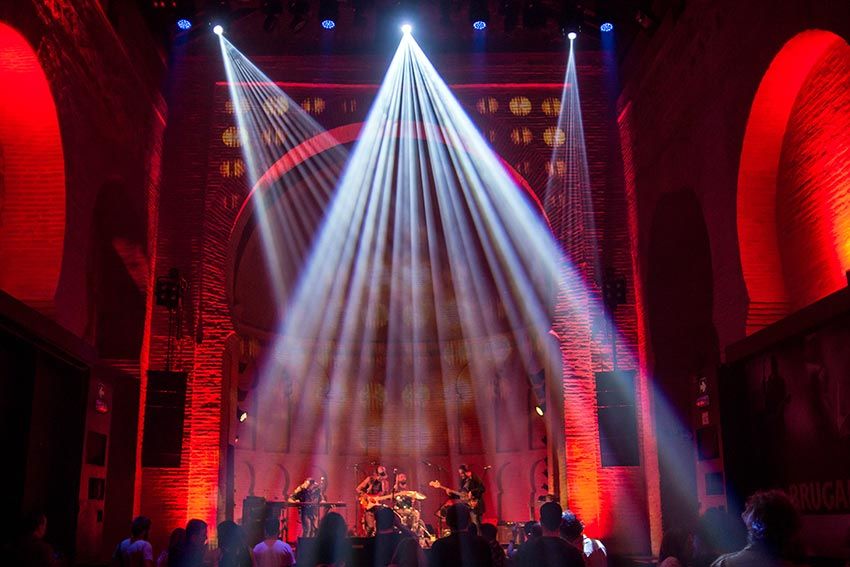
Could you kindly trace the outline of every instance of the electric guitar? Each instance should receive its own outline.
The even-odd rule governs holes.
[[[358,498],[361,506],[368,510],[380,505],[384,501],[393,498],[394,494],[389,494],[380,496],[374,495],[369,495],[365,493],[361,493]]]
[[[453,489],[442,485],[439,481],[435,480],[428,483],[431,487],[444,490],[449,498],[459,500],[474,510],[478,508],[480,502],[478,498],[472,495],[472,493]]]

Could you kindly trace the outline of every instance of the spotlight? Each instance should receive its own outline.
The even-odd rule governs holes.
[[[248,417],[248,412],[241,408],[237,408],[237,418],[239,422],[245,422]]]
[[[540,416],[544,416],[545,410],[544,406],[540,405],[536,405],[534,409],[536,413]]]
[[[603,22],[600,26],[600,31],[603,32],[610,32],[612,31],[614,27],[612,23],[605,21],[607,22]]]
[[[412,25],[408,23],[403,23],[405,24],[402,24],[400,30],[401,28],[402,33],[406,34],[410,34],[412,31]]]
[[[334,29],[339,16],[339,5],[337,0],[320,0],[319,5],[318,18],[323,28],[329,30]]]
[[[222,26],[217,24],[213,27],[213,31],[215,34],[220,36],[223,35],[224,29]]]
[[[567,35],[568,39],[571,41],[575,40],[577,37],[577,33],[575,32],[569,32]]]
[[[177,27],[181,30],[189,30],[192,26],[191,21],[185,18],[180,18],[182,19],[178,19],[176,23]]]
[[[469,6],[469,20],[475,30],[482,30],[486,28],[489,17],[489,8],[487,0],[471,0]]]

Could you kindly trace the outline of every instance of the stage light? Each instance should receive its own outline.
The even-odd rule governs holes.
[[[405,23],[401,25],[401,31],[405,34],[410,34],[412,31],[412,25],[408,23]]]
[[[469,20],[475,30],[482,30],[486,28],[490,16],[488,3],[487,0],[470,0],[469,9]]]
[[[569,32],[567,35],[568,39],[571,41],[575,40],[577,37],[577,33],[575,32]]]
[[[176,23],[178,28],[181,30],[189,30],[192,26],[191,21],[185,18],[180,18],[182,19],[178,19]]]
[[[541,405],[536,405],[534,409],[537,414],[542,417],[543,415],[544,417],[545,409],[542,405]]]
[[[612,23],[605,21],[607,22],[603,22],[600,26],[600,31],[605,32],[610,32],[612,31],[614,27]]]
[[[223,35],[224,29],[221,25],[216,25],[213,27],[213,31],[215,34],[220,36]]]
[[[241,408],[237,408],[237,418],[240,423],[246,421],[248,417],[248,412]]]
[[[334,29],[339,16],[339,5],[337,0],[320,0],[319,5],[318,18],[323,28],[327,30]]]

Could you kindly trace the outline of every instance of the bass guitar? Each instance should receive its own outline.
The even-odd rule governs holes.
[[[449,498],[461,501],[474,510],[478,508],[480,502],[478,498],[473,495],[472,493],[458,490],[442,485],[437,479],[428,483],[431,487],[444,490]]]

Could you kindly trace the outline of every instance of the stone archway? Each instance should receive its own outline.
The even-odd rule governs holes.
[[[66,213],[65,164],[56,108],[51,90],[36,53],[23,36],[9,25],[0,22],[0,113],[0,289],[35,308],[51,314],[62,263]]]
[[[737,222],[742,268],[749,299],[746,330],[749,334],[847,285],[844,273],[850,266],[850,81],[850,47],[844,39],[828,31],[810,30],[796,35],[779,51],[762,79],[751,108],[742,149],[738,180]]]

